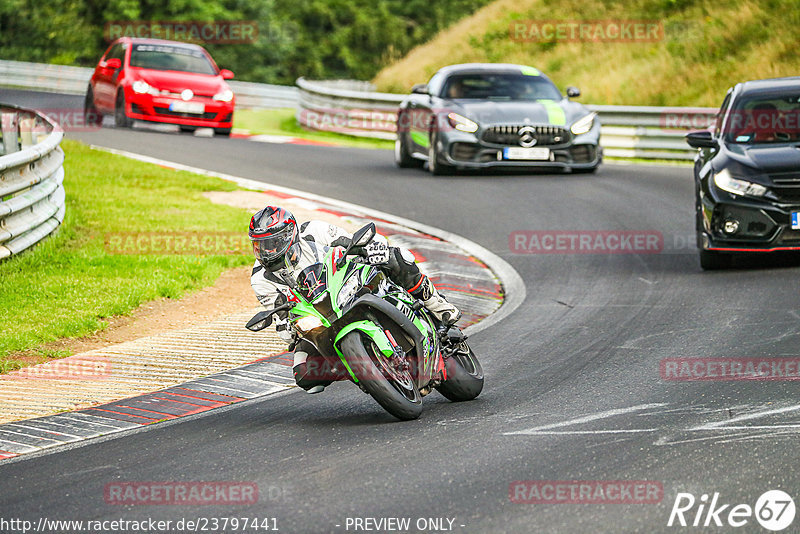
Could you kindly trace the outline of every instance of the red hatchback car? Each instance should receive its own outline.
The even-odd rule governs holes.
[[[114,114],[116,126],[129,127],[134,119],[179,125],[182,131],[193,131],[198,127],[212,127],[217,135],[230,136],[235,102],[233,91],[225,81],[234,77],[231,71],[219,68],[205,49],[197,45],[163,40],[123,37],[113,42],[99,62],[90,81],[85,98],[84,111],[87,124],[101,124],[103,114]]]

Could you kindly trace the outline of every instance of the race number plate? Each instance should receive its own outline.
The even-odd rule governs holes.
[[[503,149],[503,158],[506,160],[527,160],[546,161],[550,159],[550,149],[543,147],[532,147],[528,148],[524,147],[507,147]]]
[[[791,229],[800,229],[800,212],[796,211],[795,211],[791,213]]]
[[[205,107],[203,103],[191,102],[175,101],[170,103],[169,108],[172,111],[182,113],[201,114],[205,112]]]

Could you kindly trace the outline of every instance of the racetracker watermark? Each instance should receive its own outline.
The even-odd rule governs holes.
[[[553,42],[557,41],[572,42],[656,42],[664,40],[664,28],[662,22],[655,20],[621,20],[602,19],[598,20],[519,20],[511,22],[509,28],[509,33],[511,40],[519,42]]]
[[[133,20],[131,21],[112,21],[105,24],[104,29],[104,38],[109,42],[124,37],[151,38],[196,43],[219,44],[252,44],[258,39],[258,23],[254,20],[190,21],[175,21]]]
[[[82,109],[68,108],[39,108],[38,112],[46,116],[61,127],[66,132],[74,132],[95,131],[101,128],[99,120],[93,121],[92,116],[86,117]],[[46,135],[51,132],[50,124],[30,116],[23,115],[15,119],[14,114],[3,114],[3,131],[18,129],[20,134],[23,138],[32,133],[38,136]]]
[[[151,232],[147,233],[109,233],[104,236],[105,251],[109,254],[147,255],[194,255],[198,256],[217,255],[228,255],[249,253],[252,248],[252,244],[246,234],[241,232],[210,232],[206,233],[186,232]]]
[[[110,377],[112,366],[111,361],[108,357],[89,355],[77,355],[62,359],[56,360],[33,366],[20,369],[0,376],[0,379],[10,380],[21,379],[44,380],[102,380]]]
[[[800,358],[741,358],[721,357],[719,358],[666,358],[661,360],[659,365],[661,379],[669,381],[723,381],[746,380],[800,380]]]
[[[660,481],[624,480],[528,480],[526,481],[515,481],[509,484],[509,498],[512,503],[521,504],[658,504],[663,498],[663,485]]]
[[[509,236],[509,247],[514,254],[652,254],[661,253],[664,248],[663,234],[656,231],[602,231],[539,230],[535,231],[514,231]]]
[[[659,125],[662,130],[681,132],[685,132],[691,130],[703,130],[712,127],[716,121],[716,112],[711,112],[702,108],[676,108],[663,110],[659,117]]]
[[[187,482],[171,481],[132,481],[108,483],[104,488],[104,500],[107,504],[116,505],[170,505],[183,506],[206,505],[249,505],[256,504],[259,500],[259,486],[254,482],[228,481],[191,481]]]

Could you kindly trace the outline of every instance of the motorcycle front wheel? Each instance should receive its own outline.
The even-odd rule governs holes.
[[[482,366],[467,343],[462,341],[454,354],[445,360],[447,379],[436,388],[447,399],[454,402],[471,400],[477,397],[483,389],[484,381]]]
[[[359,332],[355,331],[348,334],[342,339],[341,348],[352,370],[362,387],[389,413],[400,420],[412,420],[418,418],[422,411],[422,398],[413,381],[408,371],[399,371],[392,366],[371,340],[362,337]]]

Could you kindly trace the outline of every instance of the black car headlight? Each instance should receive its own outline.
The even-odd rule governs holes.
[[[578,120],[573,124],[571,128],[571,132],[576,135],[584,134],[588,132],[592,129],[597,114],[593,112]]]
[[[716,186],[725,191],[735,195],[744,195],[758,197],[762,197],[766,194],[767,190],[765,186],[740,179],[732,177],[728,169],[724,169],[714,175],[714,182]]]
[[[451,126],[457,130],[468,133],[473,133],[477,131],[479,127],[477,123],[463,116],[452,112],[448,114],[448,120]]]

